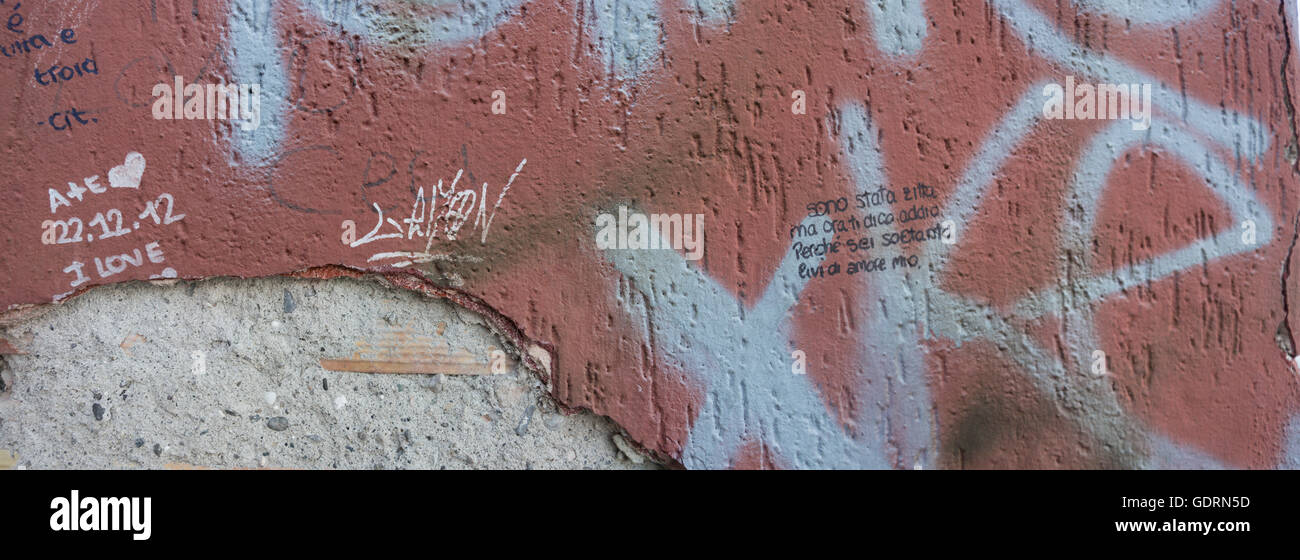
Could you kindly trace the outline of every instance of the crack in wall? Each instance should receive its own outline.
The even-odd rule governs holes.
[[[1287,15],[1284,2],[1279,2],[1279,9],[1284,33],[1285,47],[1281,68],[1283,95],[1283,100],[1288,116],[1287,120],[1290,127],[1290,141],[1285,150],[1285,154],[1293,168],[1293,172],[1300,174],[1300,135],[1297,131],[1296,113],[1290,88],[1290,79],[1288,70],[1293,48]]]
[[[1293,223],[1293,236],[1286,257],[1283,262],[1281,278],[1281,291],[1283,316],[1277,332],[1277,338],[1279,345],[1290,359],[1294,360],[1297,355],[1297,348],[1294,336],[1290,328],[1290,310],[1288,284],[1292,259],[1297,243],[1300,238],[1300,211],[1298,211]]]
[[[1297,132],[1296,115],[1290,85],[1289,67],[1293,48],[1285,2],[1278,2],[1284,34],[1285,46],[1281,68],[1283,95],[1283,100],[1287,113],[1291,136],[1285,154],[1292,166],[1293,172],[1300,174],[1300,138]],[[1292,259],[1297,242],[1300,237],[1300,211],[1297,211],[1293,226],[1293,236],[1286,257],[1283,262],[1281,278],[1281,293],[1283,316],[1276,334],[1278,345],[1292,361],[1297,358],[1297,346],[1294,335],[1290,327],[1290,312],[1288,284]]]

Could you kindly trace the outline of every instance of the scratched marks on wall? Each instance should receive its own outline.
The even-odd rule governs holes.
[[[296,0],[152,1],[129,7],[33,1],[0,3],[4,82],[13,204],[1,211],[11,231],[0,263],[14,278],[3,292],[6,307],[48,302],[105,282],[219,275],[262,276],[329,264],[426,279],[498,314],[527,340],[556,349],[546,382],[559,402],[613,417],[645,448],[690,467],[1272,467],[1293,465],[1299,394],[1292,362],[1300,315],[1287,310],[1284,265],[1300,200],[1294,157],[1295,56],[1287,56],[1288,11],[1271,2],[1166,2],[994,0],[953,4],[910,0],[832,2],[623,0],[441,2]],[[597,247],[595,219],[616,206],[660,216],[699,216],[702,253]],[[1045,112],[1043,92],[1058,83],[1149,85],[1149,129],[1103,118],[1057,119]],[[247,118],[221,91],[236,84],[258,102],[255,126]],[[174,97],[167,120],[151,116],[158,90]]]
[[[301,0],[298,4],[301,11],[319,18],[339,32],[332,39],[349,43],[360,40],[382,47],[400,47],[423,48],[471,40],[486,34],[519,3],[508,0],[495,0],[479,3],[414,2],[410,3],[368,3],[355,0]],[[239,135],[235,148],[246,160],[266,162],[266,155],[278,153],[290,107],[288,100],[300,100],[303,93],[301,77],[295,82],[283,54],[290,46],[284,40],[277,19],[289,8],[264,0],[232,0],[229,4],[227,60],[237,81],[261,84],[271,102],[267,109],[271,127],[264,131],[254,131]],[[316,37],[298,37],[295,56],[315,41],[331,39]]]
[[[441,179],[436,185],[430,185],[427,197],[423,186],[419,187],[409,217],[401,218],[400,222],[392,217],[386,218],[379,203],[371,203],[376,215],[374,228],[358,238],[356,222],[347,219],[342,223],[343,233],[341,239],[348,247],[356,248],[383,240],[426,239],[423,251],[394,251],[373,253],[366,262],[385,264],[397,268],[439,260],[457,260],[455,255],[430,253],[431,249],[440,238],[455,241],[463,228],[470,224],[472,230],[481,231],[480,242],[486,243],[491,226],[512,185],[528,161],[522,159],[499,191],[489,210],[488,183],[483,183],[478,191],[471,188],[457,188],[465,172],[461,168],[447,186]],[[475,220],[469,224],[471,216]]]
[[[95,214],[86,221],[74,215],[63,217],[63,214],[72,214],[78,209],[73,203],[110,193],[110,189],[141,189],[147,162],[141,153],[129,152],[123,163],[107,171],[107,185],[99,184],[100,175],[92,175],[77,181],[68,181],[66,193],[54,188],[48,189],[50,214],[55,218],[41,222],[41,244],[46,245],[72,245],[74,259],[62,272],[73,276],[67,286],[74,289],[94,279],[101,282],[130,268],[156,268],[167,260],[158,240],[148,241],[141,248],[138,239],[125,253],[86,257],[97,252],[89,246],[98,239],[97,249],[111,238],[127,236],[139,239],[142,226],[146,229],[141,235],[157,238],[161,233],[148,231],[159,226],[168,226],[185,218],[185,214],[177,212],[175,196],[165,192],[153,196],[151,188],[145,191],[144,197],[118,197],[123,204]],[[169,266],[152,275],[150,279],[177,278],[178,272]],[[74,290],[57,295],[56,300],[71,294]],[[93,262],[93,267],[88,266],[84,260]],[[62,207],[68,207],[67,211],[60,214]]]

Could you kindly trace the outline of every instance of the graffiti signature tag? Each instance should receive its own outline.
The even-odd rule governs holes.
[[[481,230],[480,242],[484,244],[496,214],[514,181],[527,163],[527,159],[522,159],[502,189],[489,214],[487,206],[488,184],[483,182],[478,192],[471,188],[458,190],[457,186],[464,173],[463,169],[459,170],[450,184],[445,187],[442,180],[430,188],[427,198],[423,185],[417,192],[410,216],[399,221],[391,217],[385,218],[382,208],[376,203],[371,203],[378,216],[374,228],[360,238],[356,238],[356,224],[351,220],[345,220],[342,225],[344,230],[342,241],[350,247],[356,248],[373,242],[388,239],[402,239],[427,238],[425,249],[426,253],[440,233],[448,240],[455,241],[460,232],[471,216],[475,217],[473,227]]]

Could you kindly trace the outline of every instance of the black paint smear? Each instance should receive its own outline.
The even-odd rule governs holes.
[[[317,214],[341,214],[341,210],[325,210],[301,206],[288,201],[279,196],[276,190],[274,180],[274,174],[277,174],[280,164],[290,156],[302,152],[312,150],[327,150],[336,157],[340,156],[339,152],[332,147],[323,145],[318,145],[300,148],[283,153],[276,161],[272,168],[272,177],[267,184],[268,190],[273,200],[278,204],[286,208],[299,212]]]
[[[299,69],[296,86],[297,96],[294,102],[294,109],[314,114],[329,114],[350,102],[359,86],[357,77],[363,70],[363,60],[359,45],[356,40],[345,35],[342,39],[348,47],[351,52],[358,71],[350,77],[350,88],[344,100],[328,108],[309,109],[303,105],[303,99],[305,95],[304,81],[306,72],[306,63]],[[292,69],[296,64],[302,51],[306,49],[314,39],[310,39],[304,42],[298,42],[291,56],[289,69]]]
[[[376,203],[371,201],[368,194],[368,189],[380,186],[389,182],[397,174],[395,157],[391,154],[387,152],[372,152],[370,158],[368,158],[363,176],[363,180],[361,192],[367,211],[371,211]],[[370,175],[373,161],[377,155],[388,159],[388,163],[390,170],[388,174],[381,179],[370,181]],[[383,211],[391,213],[396,212],[399,207],[397,203],[383,209]]]
[[[120,71],[114,83],[114,93],[123,104],[134,108],[149,107],[150,103],[133,104],[120,93],[120,81],[133,66],[143,60],[148,59],[155,62],[155,70],[160,68],[151,56],[139,57],[128,62]],[[176,73],[169,59],[164,56],[164,62],[167,70],[173,77]]]
[[[469,177],[472,186],[480,185],[470,169],[467,153],[467,145],[462,143],[461,150],[462,159],[465,172]]]

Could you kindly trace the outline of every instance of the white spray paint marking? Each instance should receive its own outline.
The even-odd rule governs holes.
[[[1069,371],[1076,371],[1088,350],[1100,347],[1092,314],[1092,303],[1127,286],[1155,280],[1218,258],[1249,250],[1223,235],[1197,240],[1187,247],[1157,257],[1106,278],[1089,278],[1080,286],[1059,285],[1060,291],[1034,294],[1017,303],[1014,315],[1036,317],[1064,309],[1063,322],[1073,325],[1066,345],[1076,365],[1068,368],[1024,333],[1017,333],[1000,317],[989,313],[984,320],[959,317],[971,311],[984,315],[984,306],[941,291],[931,295],[933,308],[943,310],[934,329],[938,334],[959,341],[979,337],[1016,345],[1011,355],[1048,396],[1066,394],[1082,400],[1064,408],[1087,412],[1075,421],[1092,429],[1099,439],[1119,449],[1139,450],[1126,439],[1137,423],[1129,418],[1108,388],[1076,383]],[[1106,176],[1116,154],[1145,140],[1180,157],[1190,164],[1237,217],[1249,216],[1264,223],[1259,229],[1271,229],[1271,216],[1250,190],[1243,188],[1229,167],[1195,138],[1199,134],[1219,143],[1223,149],[1253,160],[1268,149],[1267,130],[1252,118],[1190,99],[1184,101],[1180,93],[1161,83],[1154,101],[1169,116],[1181,115],[1182,124],[1162,123],[1158,129],[1140,138],[1114,127],[1105,128],[1091,143],[1075,172],[1074,192],[1088,201],[1085,219],[1067,223],[1065,244],[1084,256]],[[1029,44],[1072,70],[1117,82],[1148,83],[1157,81],[1113,57],[1082,48],[1057,31],[1037,11],[1016,0],[994,0],[1000,11]],[[946,215],[960,216],[967,223],[976,213],[976,204],[992,183],[993,173],[1027,134],[1036,119],[1037,101],[1031,98],[1042,84],[1031,88],[980,149],[947,206]],[[1149,465],[1180,464],[1218,465],[1199,452],[1180,447],[1161,435],[1148,432]],[[941,246],[935,256],[944,264],[948,250]]]
[[[114,188],[126,188],[137,189],[141,182],[146,166],[145,156],[137,152],[129,152],[126,157],[124,164],[111,168],[108,174],[110,186]]]
[[[651,67],[661,50],[660,4],[655,0],[598,0],[587,4],[588,22],[582,22],[590,28],[593,40],[597,43],[605,70],[617,79],[634,79]],[[710,14],[717,15],[714,3],[710,3]]]
[[[264,100],[261,110],[261,124],[254,130],[233,130],[234,148],[243,161],[259,166],[276,161],[289,119],[290,82],[279,34],[277,12],[284,9],[264,0],[230,0],[227,21],[227,61],[235,82],[260,85]],[[469,40],[482,36],[505,20],[521,0],[486,0],[440,5],[428,15],[413,17],[407,9],[388,10],[367,3],[345,0],[298,0],[304,10],[350,33],[381,44],[421,47]]]
[[[272,162],[279,153],[279,146],[287,125],[288,113],[289,81],[280,41],[275,7],[269,2],[254,0],[231,0],[227,20],[227,63],[235,83],[259,84],[262,95],[260,123],[255,129],[233,128],[234,148],[244,162],[260,165]]]
[[[153,275],[148,278],[151,280],[161,280],[174,279],[178,278],[178,274],[176,270],[170,267],[165,267],[159,274]]]
[[[873,34],[879,49],[891,55],[914,55],[920,51],[927,33],[928,23],[925,16],[925,0],[864,0],[872,18]]]
[[[735,17],[736,0],[683,0],[687,6],[693,9],[694,14],[699,21],[706,25],[719,25],[730,21]]]
[[[1061,402],[1061,408],[1075,424],[1090,430],[1096,437],[1122,455],[1147,454],[1149,464],[1157,465],[1195,458],[1199,452],[1182,449],[1157,433],[1147,431],[1122,408],[1106,381],[1072,374],[1084,370],[1092,351],[1100,347],[1091,305],[1107,294],[1089,292],[1065,283],[1065,271],[1062,263],[1059,298],[1044,303],[1051,296],[1030,296],[1016,306],[1010,316],[1024,319],[1065,311],[1061,320],[1070,326],[1068,339],[1064,341],[1071,363],[1063,363],[1054,352],[1045,351],[1031,335],[1013,326],[998,308],[939,289],[953,247],[941,244],[926,246],[937,265],[926,296],[935,312],[928,327],[935,336],[961,343],[969,340],[986,339],[1011,350],[1007,353],[1047,398]],[[1041,84],[1032,85],[1015,106],[992,131],[968,166],[944,213],[958,218],[967,225],[978,217],[977,203],[988,193],[996,173],[1012,152],[1027,136],[1039,118]],[[1085,215],[1095,215],[1095,205],[1112,161],[1083,158],[1075,171],[1076,185],[1089,185],[1076,192],[1091,205]],[[1091,239],[1092,217],[1066,224],[1065,239],[1076,254],[1087,253],[1083,248]],[[1122,122],[1103,130],[1090,146],[1109,146],[1107,134],[1142,136]],[[1099,177],[1096,181],[1079,180]]]
[[[1090,76],[1099,82],[1157,84],[1152,98],[1156,106],[1168,115],[1179,117],[1189,126],[1245,158],[1252,159],[1264,154],[1269,144],[1266,128],[1256,120],[1238,112],[1201,102],[1192,97],[1184,97],[1180,89],[1164,83],[1113,56],[1086,48],[1074,42],[1053,26],[1045,16],[1020,0],[991,0],[1011,28],[1019,34],[1033,52],[1039,52],[1074,72]]]
[[[491,226],[511,187],[527,163],[527,159],[522,159],[501,190],[489,213],[487,205],[489,183],[483,182],[478,191],[471,188],[457,190],[457,186],[464,173],[464,169],[458,170],[450,185],[445,186],[442,179],[430,187],[426,198],[424,186],[419,187],[409,216],[400,223],[392,217],[385,218],[383,210],[377,202],[371,205],[378,217],[374,228],[364,235],[349,242],[356,230],[356,222],[349,220],[343,222],[344,234],[341,240],[352,248],[387,239],[427,238],[424,252],[387,251],[374,254],[367,261],[372,262],[393,258],[404,258],[391,266],[399,268],[434,260],[452,260],[450,256],[431,253],[434,241],[440,237],[452,241],[456,240],[463,227],[469,224],[469,218],[474,215],[473,229],[481,229],[480,243],[485,244]]]
[[[377,253],[368,258],[366,262],[377,262],[392,259],[403,259],[389,265],[398,268],[403,268],[411,265],[437,261],[452,262],[482,262],[481,257],[469,255],[431,254],[424,252],[397,251],[391,252]]]
[[[480,198],[480,209],[474,225],[476,227],[480,226],[480,221],[483,221],[483,230],[481,236],[481,243],[485,243],[493,220],[497,211],[500,207],[515,180],[522,171],[527,162],[526,158],[522,160],[508,179],[505,185],[499,195],[494,205],[492,213],[489,215],[485,213],[486,197],[486,191],[487,183],[483,184],[483,194]]]
[[[798,261],[791,251],[781,263],[757,305],[748,309],[723,288],[674,251],[609,250],[603,253],[630,282],[615,295],[628,313],[642,319],[656,339],[658,355],[692,373],[705,389],[705,402],[692,426],[680,460],[690,468],[719,468],[727,466],[744,443],[757,440],[774,453],[783,466],[794,468],[886,468],[890,464],[879,450],[857,445],[827,410],[818,392],[806,376],[792,375],[788,315],[806,282],[797,275]]]
[[[1253,191],[1240,184],[1232,169],[1213,151],[1188,134],[1163,121],[1155,121],[1150,135],[1134,132],[1118,123],[1104,129],[1090,141],[1074,173],[1069,200],[1077,201],[1083,212],[1065,214],[1070,228],[1066,239],[1073,240],[1076,253],[1084,257],[1082,270],[1074,272],[1083,279],[1079,289],[1097,299],[1117,293],[1129,288],[1165,278],[1176,272],[1200,265],[1204,262],[1254,250],[1269,243],[1273,234],[1273,220],[1266,206],[1258,200]],[[1094,273],[1088,249],[1107,180],[1115,162],[1121,161],[1124,153],[1137,147],[1156,153],[1164,152],[1178,157],[1199,174],[1214,195],[1234,214],[1229,223],[1238,223],[1248,219],[1257,224],[1257,245],[1240,244],[1236,230],[1227,229],[1212,236],[1195,240],[1183,247],[1129,266],[1100,274]],[[1056,290],[1032,294],[1017,303],[1017,313],[1029,317],[1036,317],[1069,304],[1061,300],[1072,295]]]
[[[879,441],[852,441],[827,415],[815,389],[799,383],[805,376],[778,376],[789,369],[787,323],[780,319],[797,300],[798,289],[769,289],[762,302],[751,311],[739,306],[723,289],[679,259],[653,254],[639,256],[610,250],[611,260],[647,301],[637,302],[622,288],[617,296],[630,314],[641,316],[658,341],[684,341],[658,347],[665,358],[698,375],[706,387],[706,404],[693,426],[681,459],[689,466],[725,467],[744,441],[759,440],[791,466],[885,466],[890,464]],[[1082,325],[1068,344],[1076,365],[1068,366],[1001,316],[1001,311],[937,288],[951,248],[942,244],[927,244],[924,251],[938,264],[920,287],[909,277],[903,286],[877,288],[864,300],[882,303],[874,331],[901,333],[920,331],[958,342],[983,338],[1004,348],[1046,396],[1059,402],[1075,424],[1088,430],[1120,456],[1147,455],[1142,465],[1221,466],[1215,459],[1146,429],[1126,414],[1106,382],[1073,375],[1085,350],[1098,348],[1090,304],[1113,292],[1096,285],[1078,301],[1070,301],[1063,321]],[[944,213],[967,223],[977,216],[977,206],[1010,154],[1038,121],[1040,84],[1032,88],[990,134],[969,164]],[[1161,120],[1158,129],[1142,137],[1188,161],[1238,217],[1251,216],[1272,226],[1254,195],[1241,189],[1231,171],[1188,133]],[[1075,174],[1074,190],[1090,208],[1068,231],[1077,245],[1090,235],[1105,179],[1116,152],[1136,145],[1132,130],[1109,127],[1092,141]],[[861,188],[885,184],[882,160],[872,142],[868,113],[859,107],[843,109],[846,157]],[[1176,105],[1187,110],[1189,125],[1254,157],[1268,146],[1257,125],[1202,119],[1210,113],[1195,99],[1185,105]],[[899,357],[900,368],[882,368],[905,378],[912,370],[916,392],[898,410],[892,401],[883,407],[890,415],[909,408],[922,414],[902,414],[903,422],[928,422],[930,403],[916,377],[925,378],[920,355]],[[1199,264],[1184,250],[1164,255],[1125,272],[1125,276],[1154,279]],[[900,347],[917,348],[908,340],[867,339],[863,344],[869,354],[888,355]],[[1247,249],[1229,245],[1205,257],[1215,241],[1198,239],[1192,246],[1204,258],[1218,258]],[[1018,306],[1014,315],[1040,316],[1061,306],[1045,306],[1040,297]],[[1106,57],[1087,62],[1120,67],[1104,69],[1103,74],[1137,75]],[[904,440],[917,456],[924,452],[927,439],[917,434]],[[788,256],[774,277],[773,286],[790,273],[791,260]],[[891,308],[914,313],[887,324]],[[672,297],[661,298],[655,284],[673,286]],[[771,408],[764,405],[775,394],[786,406]],[[719,318],[683,322],[688,308],[694,317]],[[925,314],[921,300],[938,312]],[[718,333],[736,333],[734,338],[718,339]],[[893,450],[902,458],[908,449]]]
[[[1091,12],[1109,14],[1136,24],[1157,24],[1187,21],[1206,15],[1218,6],[1220,0],[1074,0],[1081,12]]]
[[[927,370],[923,352],[925,301],[920,281],[909,272],[867,275],[867,290],[856,301],[859,311],[866,320],[861,341],[858,398],[859,408],[857,424],[868,439],[859,443],[888,453],[894,468],[922,468],[926,464],[935,465],[939,443],[932,440],[932,404],[927,385]],[[871,122],[869,109],[851,103],[840,108],[841,150],[859,191],[889,186],[884,156],[877,142],[879,131]],[[903,254],[899,246],[871,251],[873,257],[888,259]],[[893,233],[896,228],[891,224],[882,226],[882,233]]]
[[[466,41],[481,37],[508,19],[522,0],[477,0],[473,2],[418,0],[414,4],[433,4],[438,9],[422,10],[400,7],[386,7],[350,0],[299,0],[300,7],[325,21],[338,25],[345,31],[379,43],[419,47]]]
[[[1175,469],[1194,470],[1217,469],[1225,469],[1226,465],[1209,455],[1189,446],[1181,445],[1174,442],[1167,437],[1158,433],[1152,432],[1149,436],[1149,458],[1142,466],[1143,468],[1164,470]]]
[[[1291,418],[1286,427],[1283,453],[1280,461],[1278,467],[1282,469],[1300,470],[1300,414],[1296,414]]]

